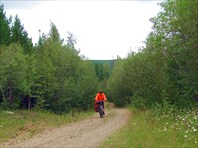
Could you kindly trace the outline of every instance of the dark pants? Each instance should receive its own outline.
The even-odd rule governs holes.
[[[104,101],[100,101],[96,103],[99,105],[102,105],[104,109]]]
[[[100,101],[96,103],[100,106],[101,104],[103,107],[103,115],[105,115],[104,108],[104,101]]]

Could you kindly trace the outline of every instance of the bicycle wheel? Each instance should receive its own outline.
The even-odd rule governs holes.
[[[99,113],[101,118],[103,118],[103,111],[102,106],[99,106]]]

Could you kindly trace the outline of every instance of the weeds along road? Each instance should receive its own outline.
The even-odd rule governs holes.
[[[16,139],[9,142],[3,143],[0,147],[54,147],[99,147],[102,142],[109,136],[118,129],[124,126],[127,122],[130,116],[130,112],[125,109],[122,109],[112,108],[108,110],[106,110],[106,114],[103,119],[99,118],[99,114],[97,114],[97,113],[90,117],[84,120],[75,123],[71,123],[65,126],[64,126],[50,130],[44,131],[43,133],[39,134],[36,135],[31,138],[22,141]]]

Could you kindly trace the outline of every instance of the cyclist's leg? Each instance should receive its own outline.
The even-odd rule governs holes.
[[[102,102],[103,108],[103,115],[105,115],[104,108],[104,101]]]

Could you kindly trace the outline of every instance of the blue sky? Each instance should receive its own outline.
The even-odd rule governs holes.
[[[4,5],[7,17],[12,16],[18,15],[21,21],[34,43],[38,42],[39,30],[46,34],[49,32],[51,20],[57,27],[62,38],[66,40],[68,31],[73,33],[77,40],[77,45],[74,46],[81,51],[81,54],[90,59],[114,59],[118,55],[123,58],[127,56],[128,52],[133,51],[137,51],[138,47],[143,46],[142,40],[143,42],[151,30],[152,24],[149,20],[152,17],[156,16],[161,9],[157,3],[161,2],[160,0],[150,1],[121,1],[109,0],[105,1],[89,0],[81,0],[65,1],[61,0],[55,1],[26,1],[14,0],[16,1],[0,0]]]

